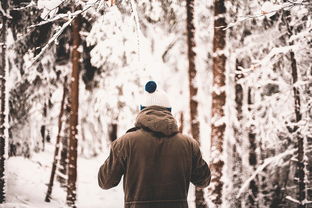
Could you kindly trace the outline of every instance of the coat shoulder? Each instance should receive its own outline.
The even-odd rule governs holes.
[[[139,136],[142,129],[137,127],[134,127],[126,131],[126,133],[122,136],[116,140],[114,140],[118,143],[124,143],[132,139],[133,138],[137,137]]]
[[[177,136],[181,138],[187,142],[193,145],[198,145],[199,144],[197,140],[196,140],[191,137],[181,133],[178,133]]]

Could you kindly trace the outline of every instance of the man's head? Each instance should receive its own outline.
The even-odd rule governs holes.
[[[152,81],[146,82],[144,94],[141,102],[140,109],[141,110],[142,110],[147,107],[152,106],[159,106],[167,108],[170,112],[171,110],[171,105],[168,97],[165,92],[159,89],[158,88],[156,82]]]

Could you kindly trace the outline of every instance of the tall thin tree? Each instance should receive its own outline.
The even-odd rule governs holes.
[[[63,90],[63,94],[61,103],[61,107],[59,116],[58,121],[58,132],[56,140],[56,144],[55,149],[53,161],[51,172],[50,179],[49,183],[48,188],[45,199],[46,202],[50,202],[51,195],[54,181],[55,174],[59,158],[59,153],[61,137],[62,126],[63,122],[63,118],[65,106],[65,102],[67,91],[67,80],[65,76],[65,78]]]
[[[6,44],[7,22],[7,15],[8,1],[6,0],[5,1],[1,1],[2,10],[1,15],[2,13],[2,19],[1,40],[1,52],[0,73],[0,203],[3,203],[5,200],[5,158],[6,135],[6,108],[5,110],[6,104],[6,93],[5,95],[6,87],[6,78],[5,80],[6,74]]]
[[[256,128],[254,124],[251,124],[248,128],[248,132],[249,150],[248,159],[250,167],[255,171],[257,167],[258,162],[258,158],[257,153],[256,151],[258,146],[256,138],[256,131],[255,133]],[[250,206],[255,207],[259,206],[258,205],[258,194],[259,190],[258,185],[258,177],[255,177],[255,179],[251,180],[249,186],[248,198],[247,202]],[[248,110],[251,114],[254,105],[254,101],[253,88],[249,86],[247,96]]]
[[[228,160],[230,160],[231,173],[230,177],[231,177],[232,186],[230,188],[231,193],[228,199],[230,206],[237,208],[241,208],[241,199],[237,199],[235,195],[239,190],[239,188],[242,183],[242,179],[241,175],[242,171],[242,158],[241,153],[242,145],[242,138],[241,140],[243,134],[242,130],[243,108],[243,98],[244,96],[243,87],[240,81],[243,77],[243,74],[241,70],[242,64],[243,61],[236,60],[235,71],[235,104],[236,116],[237,122],[233,125],[234,141],[231,145],[229,151],[231,155]]]
[[[298,149],[297,158],[297,165],[296,176],[298,183],[298,193],[297,193],[299,202],[297,207],[300,208],[306,208],[305,200],[306,198],[306,192],[305,173],[304,154],[305,156],[304,147],[304,138],[299,129],[299,125],[298,123],[302,120],[301,106],[300,93],[299,88],[296,84],[298,80],[299,76],[298,75],[297,62],[295,56],[295,54],[293,50],[290,51],[291,72],[292,76],[293,88],[295,120],[295,124],[294,135],[297,141],[297,151]],[[287,16],[285,21],[288,32],[290,36],[294,33],[293,32],[288,22],[291,17],[288,12],[286,14]],[[294,41],[290,41],[289,45],[294,45]]]
[[[196,53],[194,52],[195,42],[195,27],[193,22],[194,16],[194,0],[186,0],[187,20],[187,34],[188,56],[189,66],[188,70],[189,80],[190,102],[190,113],[191,127],[191,131],[193,138],[199,142],[200,130],[199,131],[198,108],[198,102],[196,99],[196,97],[198,90],[197,86],[194,85],[195,78],[197,73],[196,69],[195,62]],[[195,191],[196,200],[195,198],[196,208],[206,208],[207,206],[204,197],[204,193],[202,189],[196,186]]]
[[[71,101],[69,100],[71,100],[70,96],[67,96],[67,97],[64,104],[64,113],[65,117],[64,126],[64,132],[60,139],[61,141],[60,161],[59,162],[57,174],[57,180],[60,182],[61,186],[61,187],[66,188],[67,186],[66,182],[68,171],[68,156],[69,144],[70,124]]]
[[[223,189],[222,174],[224,163],[222,156],[223,152],[223,144],[226,125],[224,121],[224,110],[226,98],[225,86],[226,58],[224,51],[226,43],[226,31],[222,28],[226,27],[226,22],[225,17],[226,9],[224,4],[224,0],[214,0],[214,25],[213,48],[213,82],[212,103],[212,115],[211,138],[211,150],[213,158],[212,157],[213,161],[211,165],[212,173],[211,187],[215,187],[213,189],[209,189],[212,196],[212,201],[218,208],[222,203],[222,193]]]
[[[78,118],[79,84],[79,73],[81,66],[80,59],[81,55],[79,51],[79,47],[81,43],[81,38],[79,33],[81,25],[81,17],[79,14],[74,20],[72,24],[72,39],[73,43],[72,54],[72,70],[70,92],[71,103],[70,124],[70,129],[68,162],[68,177],[67,198],[67,202],[68,206],[73,207],[77,207],[75,206],[76,196],[76,191],[77,169],[77,146],[78,142],[77,138],[78,132],[77,128],[78,122]]]

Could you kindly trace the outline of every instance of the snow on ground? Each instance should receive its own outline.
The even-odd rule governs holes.
[[[6,177],[7,179],[7,203],[0,205],[0,208],[64,208],[65,207],[66,192],[60,187],[58,182],[55,181],[52,193],[52,199],[50,203],[44,202],[45,195],[47,190],[47,184],[49,180],[51,171],[53,150],[52,146],[45,152],[34,154],[30,160],[22,157],[10,157],[7,161]],[[108,154],[107,153],[103,155],[90,159],[79,157],[78,160],[77,205],[78,208],[119,208],[123,207],[123,194],[122,183],[110,190],[103,190],[98,187],[97,180],[97,174],[99,166],[103,163]],[[191,185],[189,196],[189,208],[194,208],[194,187]]]

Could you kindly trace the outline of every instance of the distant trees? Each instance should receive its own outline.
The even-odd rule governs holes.
[[[44,61],[40,61],[32,66],[30,71],[26,68],[30,66],[31,58],[40,52],[41,48],[50,37],[51,32],[53,25],[49,23],[38,26],[33,26],[40,22],[40,10],[33,4],[26,0],[19,1],[10,1],[10,10],[9,14],[12,18],[8,18],[8,33],[9,39],[15,41],[9,41],[7,49],[15,55],[7,56],[7,62],[9,66],[8,80],[12,83],[8,86],[9,116],[9,151],[9,156],[19,155],[20,156],[30,157],[34,150],[39,151],[43,151],[43,138],[35,136],[43,129],[36,131],[32,131],[29,129],[37,129],[36,125],[44,126],[48,125],[51,118],[49,112],[51,108],[50,95],[50,90],[55,89],[55,84],[57,81],[57,77],[52,64],[54,57],[49,54]],[[35,122],[33,119],[38,119],[38,121],[47,121],[45,122]],[[47,113],[47,118],[45,118],[43,111]],[[43,131],[48,132],[47,127]],[[40,103],[40,99],[45,100]],[[46,141],[49,137],[45,136]],[[32,124],[29,120],[34,121]],[[39,105],[34,105],[35,102]]]
[[[302,112],[306,112],[309,100],[303,92],[307,87],[307,79],[311,79],[311,76],[306,74],[310,64],[306,64],[307,58],[312,58],[309,51],[311,36],[305,36],[306,31],[310,28],[309,24],[310,20],[307,15],[311,8],[297,8],[293,7],[281,8],[267,15],[266,10],[259,14],[262,2],[255,1],[259,6],[259,11],[254,10],[249,4],[239,4],[233,3],[230,7],[232,25],[233,29],[226,28],[230,35],[228,39],[229,55],[230,82],[235,79],[235,85],[230,85],[229,91],[234,92],[230,87],[235,87],[235,99],[237,118],[233,120],[234,131],[235,141],[232,147],[238,145],[242,148],[239,156],[242,162],[243,173],[237,178],[244,183],[238,186],[239,194],[233,194],[238,200],[238,205],[245,207],[309,207],[309,198],[307,194],[308,187],[307,159],[310,154],[306,135],[312,134],[308,127],[312,124],[304,119]],[[232,164],[233,160],[230,158],[225,161],[225,168]],[[236,134],[238,125],[243,130],[243,134]],[[249,141],[239,144],[236,137],[241,137],[242,141]],[[236,189],[237,185],[234,180],[231,185]],[[246,18],[243,23],[235,20],[244,19],[244,14]],[[232,99],[228,99],[229,106],[232,106]],[[234,116],[231,111],[227,118]],[[270,34],[276,34],[269,38],[265,38]],[[301,3],[308,5],[306,0]],[[301,39],[301,34],[306,38]]]

